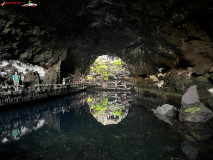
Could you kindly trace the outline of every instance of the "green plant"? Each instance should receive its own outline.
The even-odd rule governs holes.
[[[93,100],[89,97],[87,101],[90,102]]]
[[[90,76],[86,77],[89,79],[87,80],[91,80],[94,79]]]

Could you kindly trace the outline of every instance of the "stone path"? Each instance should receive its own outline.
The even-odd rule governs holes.
[[[132,84],[128,82],[120,83],[120,81],[112,81],[110,82],[93,82],[81,83],[61,84],[37,84],[32,87],[24,87],[23,85],[19,85],[19,92],[15,92],[14,90],[14,86],[13,85],[3,86],[2,87],[0,91],[0,107],[6,105],[32,101],[34,100],[47,98],[53,96],[61,95],[66,94],[77,92],[85,89],[88,88],[95,90],[99,90],[122,91],[127,91],[132,89]]]
[[[0,93],[0,106],[4,106],[5,105],[19,103],[24,102],[28,102],[34,100],[48,98],[48,97],[60,95],[72,93],[80,91],[86,89],[86,84],[82,83],[84,84],[64,84],[66,85],[60,84],[38,84],[31,87],[24,88],[24,86],[20,85],[19,87],[20,91],[19,92],[15,92],[14,90],[14,86],[2,86],[2,90]]]

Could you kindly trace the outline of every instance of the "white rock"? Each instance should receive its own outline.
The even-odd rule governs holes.
[[[42,127],[43,127],[44,123],[45,125],[45,120],[42,119],[41,121],[40,119],[36,127],[33,127],[34,130],[36,130]]]
[[[157,71],[161,72],[163,72],[161,71],[165,68],[162,67],[157,69],[159,70]]]
[[[44,77],[46,72],[46,70],[44,68],[37,65],[33,66],[35,65],[27,64],[23,63],[17,60],[11,60],[10,62],[12,65],[13,66],[17,69],[18,72],[23,72],[25,75],[27,72],[26,70],[32,71],[36,71],[38,72],[40,77]],[[0,67],[4,67],[10,63],[7,61],[2,61],[2,64],[1,62]],[[21,65],[18,65],[19,64]]]
[[[5,143],[9,140],[8,139],[4,137],[4,140],[3,138],[2,143]]]
[[[159,81],[159,80],[155,75],[151,75],[148,77],[154,81]]]
[[[5,72],[0,72],[1,76],[7,75],[7,73]]]
[[[29,130],[25,127],[22,127],[21,130],[21,135],[25,135],[28,131]]]
[[[213,94],[213,88],[212,88],[208,90],[209,92]]]
[[[198,94],[197,87],[196,85],[192,85],[194,86],[190,86],[185,94],[183,95],[182,100],[182,104],[184,108],[184,105],[188,105],[198,103],[200,103],[200,99]]]
[[[191,78],[192,72],[189,72],[188,75],[189,78]]]
[[[161,107],[159,107],[155,110],[154,111],[155,115],[156,114],[167,116],[170,116],[171,117],[176,115],[176,112],[177,110],[173,105],[166,104],[162,105]]]
[[[166,104],[162,105],[161,107],[159,107],[155,110],[154,111],[155,116],[159,118],[157,119],[159,119],[171,125],[173,125],[174,118],[173,120],[173,118],[176,114],[177,109],[172,105]]]
[[[162,79],[161,81],[155,84],[156,85],[160,88],[163,86],[164,82]]]
[[[8,65],[9,63],[6,61],[2,61],[2,64],[1,62],[0,67],[3,67]]]

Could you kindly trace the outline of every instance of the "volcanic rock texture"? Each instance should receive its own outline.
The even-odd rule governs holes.
[[[19,60],[23,62],[41,66],[54,73],[48,73],[48,82],[59,82],[60,78],[79,71],[84,74],[88,73],[89,67],[99,55],[106,55],[117,56],[127,63],[137,88],[160,88],[165,91],[170,92],[175,92],[183,94],[189,86],[196,84],[200,93],[209,99],[210,95],[208,89],[212,88],[213,76],[213,44],[212,40],[213,30],[213,22],[212,18],[213,12],[213,5],[211,0],[202,1],[198,0],[184,1],[186,0],[79,0],[61,0],[60,3],[55,0],[48,0],[44,1],[38,1],[38,8],[21,8],[5,6],[0,8],[0,28],[1,32],[0,39],[0,60],[6,60],[10,59]],[[57,65],[57,73],[52,67]],[[156,77],[158,81],[153,81],[152,76]],[[52,76],[55,80],[50,80]],[[58,69],[60,63],[60,69]]]

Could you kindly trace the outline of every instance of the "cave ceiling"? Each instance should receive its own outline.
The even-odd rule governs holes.
[[[171,69],[181,67],[187,67],[180,62],[183,62],[194,67],[196,72],[196,67],[200,69],[201,64],[205,64],[199,74],[205,74],[211,68],[213,60],[212,50],[213,46],[212,41],[213,20],[211,18],[213,10],[211,6],[213,7],[212,1],[208,0],[203,1],[195,0],[188,1],[180,0],[87,0],[61,0],[60,3],[55,0],[48,0],[44,1],[38,1],[38,8],[0,8],[0,25],[1,33],[0,40],[1,44],[0,59],[15,59],[49,68],[61,61],[65,72],[74,72],[76,68],[80,69],[84,73],[97,57],[104,54],[118,56],[128,64],[131,72],[134,75],[153,74],[157,72],[157,68],[163,67]]]

